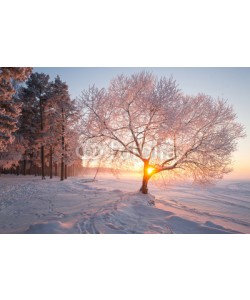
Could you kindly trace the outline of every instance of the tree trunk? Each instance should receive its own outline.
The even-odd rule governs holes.
[[[44,146],[41,146],[41,167],[42,171],[41,169],[42,173],[42,179],[45,179],[45,166],[44,151]]]
[[[42,179],[45,179],[45,166],[44,149],[44,145],[42,145],[41,148],[41,161],[42,175]],[[43,108],[42,99],[40,96],[40,103],[39,101],[40,107],[40,115],[41,135],[43,136],[44,125],[43,114]]]
[[[65,170],[64,166],[64,162],[63,159],[64,161],[63,156],[62,154],[61,161],[61,176],[60,180],[63,181],[64,179],[64,170]]]
[[[33,162],[31,160],[30,162],[29,175],[31,175],[33,171]]]
[[[31,153],[30,158],[30,162],[29,175],[31,175],[33,171],[34,167],[34,163],[33,159],[34,153]]]
[[[16,175],[18,176],[20,172],[20,169],[19,164],[16,169]]]
[[[50,172],[50,179],[52,179],[53,175],[53,168],[52,153],[52,147],[50,144],[50,162],[49,166]]]
[[[148,178],[143,177],[142,185],[140,191],[144,194],[148,194],[148,186],[147,188],[148,182]]]
[[[62,129],[61,146],[62,153],[61,156],[61,179],[59,180],[63,181],[64,179],[64,170],[65,172],[64,160],[65,144],[65,139],[64,135],[65,131],[64,126],[64,110],[62,107]]]
[[[100,165],[99,165],[96,170],[93,180],[94,182],[96,179],[97,175],[99,171]]]
[[[65,164],[65,179],[67,179],[67,164]]]
[[[144,194],[148,194],[148,186],[147,188],[148,182],[150,177],[148,173],[149,162],[150,161],[146,160],[144,162],[144,172],[143,176],[142,185],[140,189],[140,191]]]
[[[57,163],[55,163],[55,176],[59,175],[57,174],[58,166],[57,168]]]
[[[24,159],[23,164],[23,175],[26,175],[26,159]]]

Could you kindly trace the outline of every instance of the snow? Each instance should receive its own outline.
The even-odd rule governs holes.
[[[138,192],[141,180],[125,177],[119,179],[109,176],[100,176],[96,182],[87,177],[70,178],[62,182],[57,178],[42,180],[38,177],[30,176],[2,175],[0,179],[0,233],[114,233],[118,234],[129,233],[250,233],[250,182],[231,182],[223,181],[217,185],[206,189],[197,188],[189,184],[182,184],[170,185],[164,188],[159,188],[151,183],[149,187],[151,194],[145,195]]]

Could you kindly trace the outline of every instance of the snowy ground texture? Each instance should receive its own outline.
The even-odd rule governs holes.
[[[215,186],[204,189],[200,189],[189,184],[171,185],[163,189],[155,186],[150,186],[151,195],[143,195],[138,192],[140,181],[133,179],[100,178],[94,182],[87,178],[71,178],[63,182],[59,182],[58,178],[42,180],[38,177],[28,176],[2,175],[0,179],[0,233],[131,233],[250,233],[250,181],[235,182],[231,181],[223,181]]]

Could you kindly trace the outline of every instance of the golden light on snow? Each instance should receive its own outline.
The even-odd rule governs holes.
[[[149,167],[148,169],[147,167],[147,173],[150,175],[155,169],[153,167]]]

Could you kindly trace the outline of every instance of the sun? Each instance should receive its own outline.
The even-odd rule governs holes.
[[[153,167],[149,167],[148,169],[147,167],[147,173],[150,175],[155,169]]]

